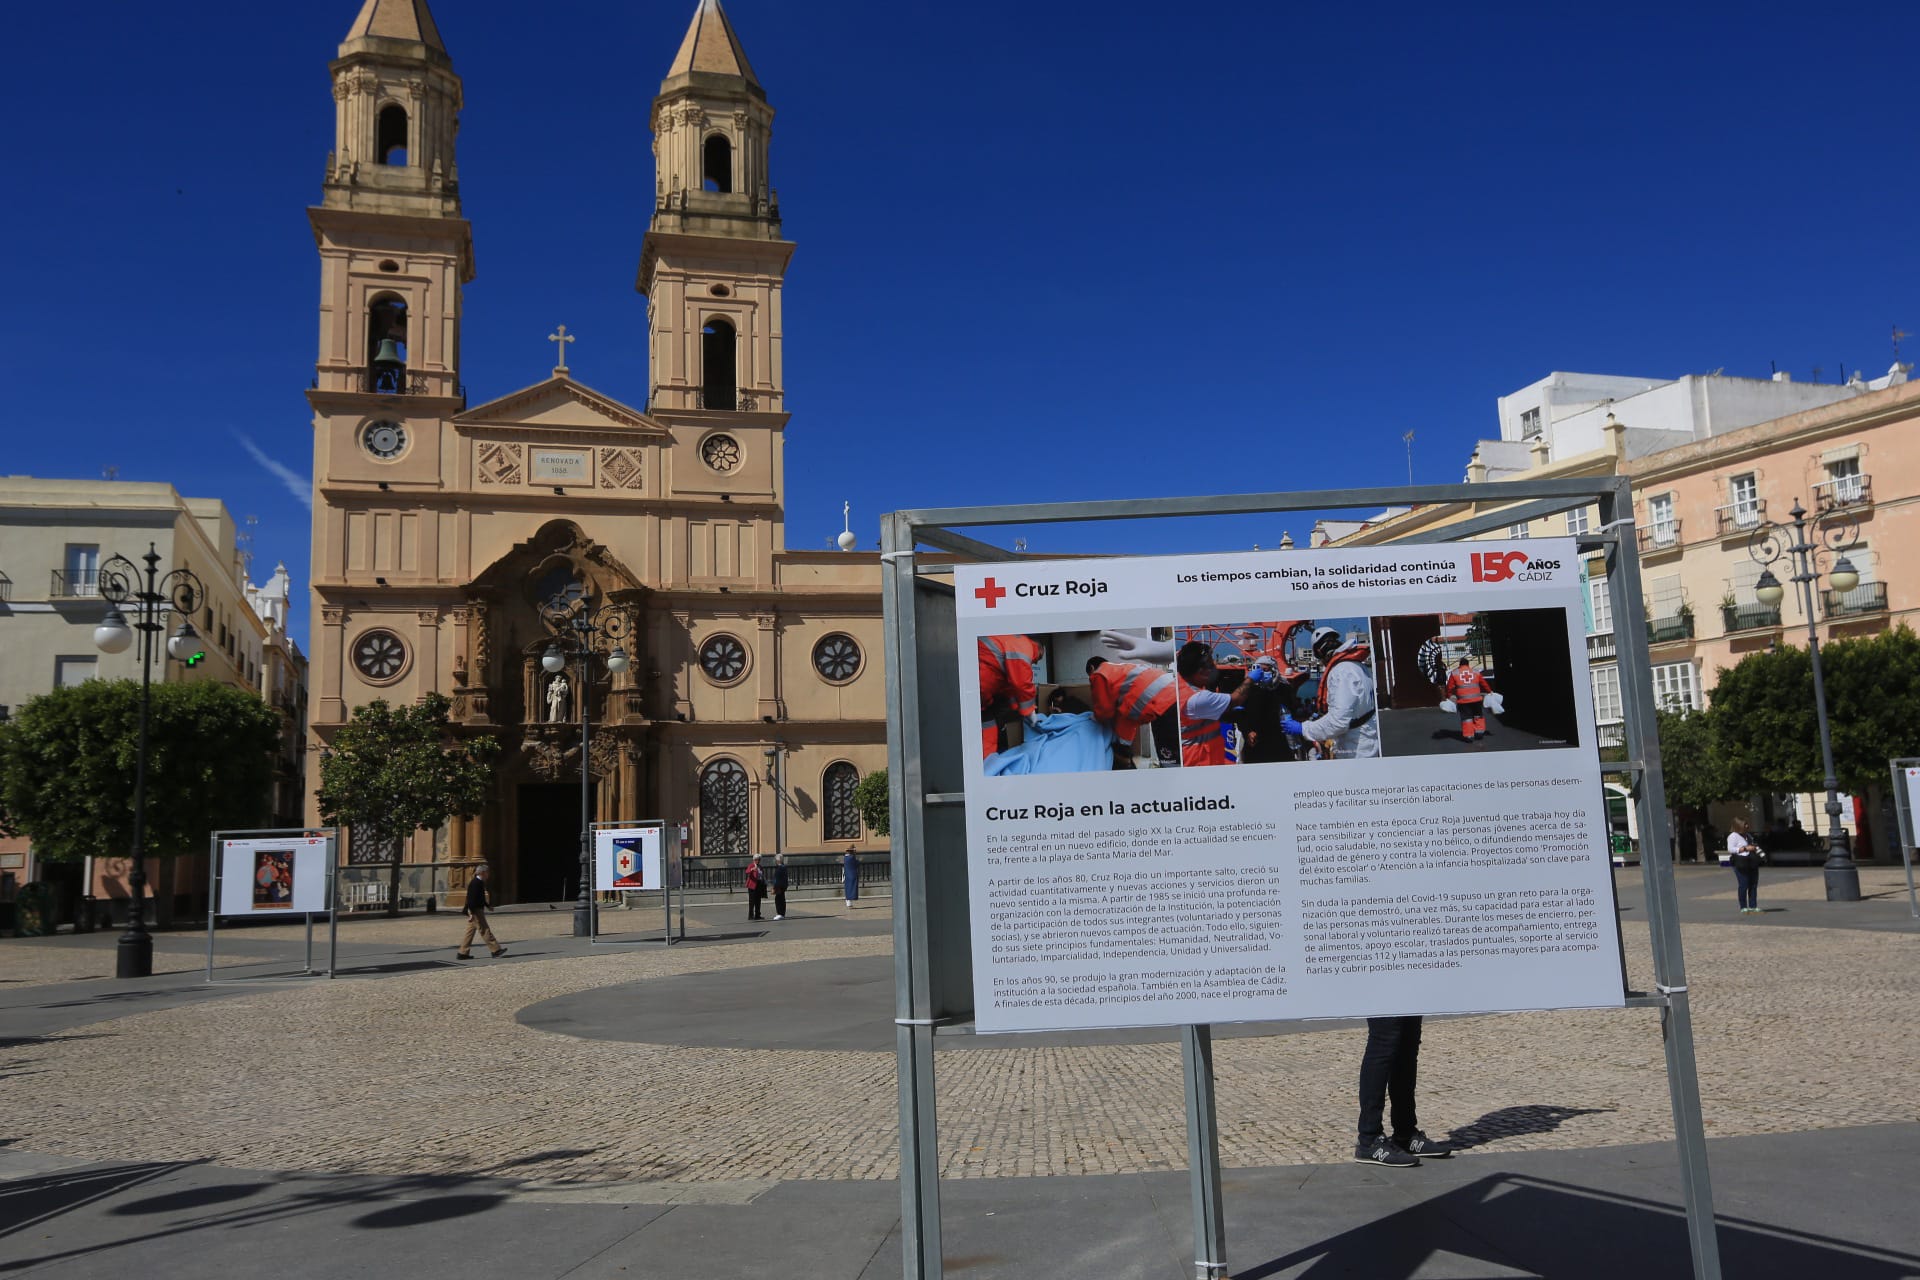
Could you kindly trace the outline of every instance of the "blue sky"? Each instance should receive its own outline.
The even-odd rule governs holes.
[[[1497,433],[1493,399],[1556,369],[1623,374],[1885,372],[1893,324],[1920,329],[1914,298],[1913,5],[1217,5],[1209,10],[1122,2],[921,6],[731,0],[727,8],[777,111],[772,166],[795,256],[787,287],[789,546],[826,548],[848,499],[864,546],[892,508],[1392,484],[1407,478],[1402,432],[1414,429],[1417,480],[1457,482],[1474,439]],[[60,5],[26,6],[8,16],[17,57],[1,91],[13,141],[0,223],[9,249],[0,349],[8,393],[0,472],[168,481],[254,517],[258,572],[288,561],[305,611],[309,413],[318,269],[304,208],[317,200],[333,121],[326,69],[358,0],[256,6],[112,5],[83,33]],[[573,376],[636,406],[645,398],[645,304],[632,288],[652,188],[647,109],[695,6],[674,2],[432,0],[465,86],[459,165],[479,270],[467,294],[464,379],[475,404],[545,376],[555,323],[576,333]],[[1192,551],[1303,539],[1311,517],[1024,531],[1032,551]]]

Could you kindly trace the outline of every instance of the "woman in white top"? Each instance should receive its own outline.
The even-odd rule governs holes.
[[[1739,906],[1743,914],[1760,912],[1757,902],[1757,880],[1760,863],[1765,853],[1751,840],[1751,824],[1746,818],[1736,819],[1725,843],[1736,878]]]

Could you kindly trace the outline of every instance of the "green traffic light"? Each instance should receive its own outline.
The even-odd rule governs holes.
[[[196,650],[185,658],[185,664],[189,667],[198,666],[205,658],[207,653],[203,650]]]

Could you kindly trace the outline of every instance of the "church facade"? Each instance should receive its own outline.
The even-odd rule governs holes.
[[[310,401],[314,425],[310,795],[329,739],[362,703],[448,695],[460,733],[493,735],[502,745],[494,794],[484,813],[412,840],[407,862],[490,863],[500,901],[557,900],[571,895],[579,845],[580,696],[589,696],[593,817],[686,823],[694,856],[884,848],[861,824],[851,796],[857,779],[886,765],[879,570],[873,554],[787,550],[782,516],[787,415],[782,360],[782,285],[794,245],[784,239],[768,161],[773,110],[717,0],[702,0],[652,108],[657,194],[636,285],[647,301],[650,388],[640,409],[571,377],[562,327],[551,377],[482,404],[467,403],[461,354],[464,288],[475,276],[472,228],[462,215],[455,147],[462,86],[424,0],[367,0],[331,66],[337,130],[320,204],[309,214],[321,261],[320,346]],[[587,690],[576,659],[555,674],[541,660],[583,619],[602,631]],[[628,661],[615,671],[604,660],[616,644]]]

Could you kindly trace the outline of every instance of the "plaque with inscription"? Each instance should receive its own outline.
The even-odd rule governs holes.
[[[529,465],[531,482],[539,484],[591,484],[592,472],[589,451],[582,449],[559,449],[534,447],[530,451]]]

